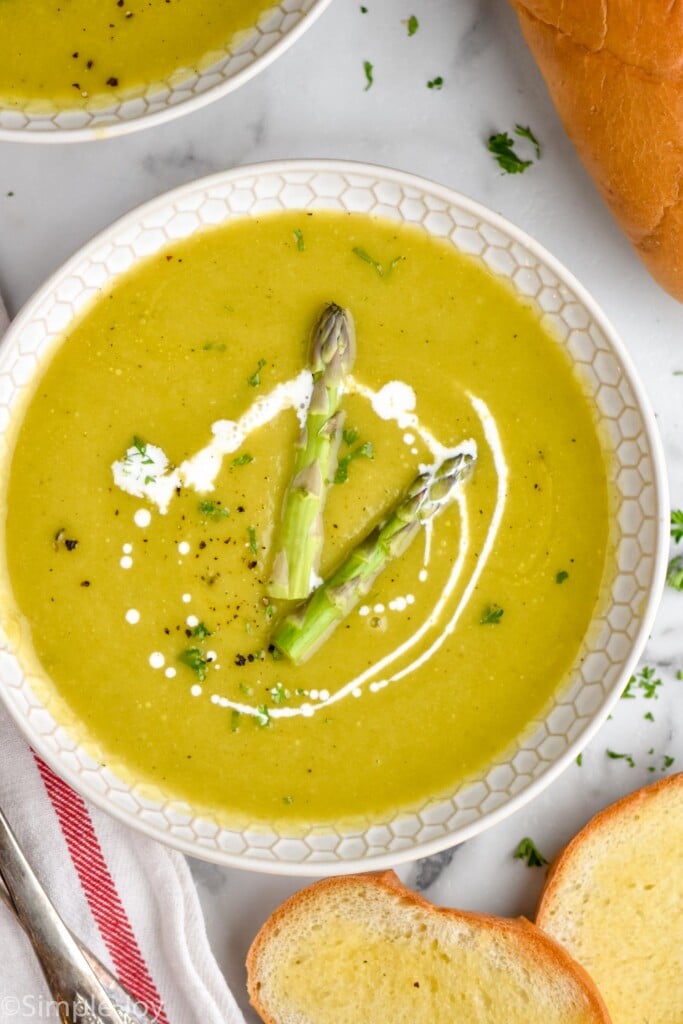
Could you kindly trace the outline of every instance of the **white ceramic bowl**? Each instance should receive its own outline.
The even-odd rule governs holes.
[[[131,826],[188,853],[224,864],[293,875],[335,873],[381,867],[437,851],[482,831],[529,800],[568,766],[596,731],[619,696],[649,632],[664,578],[668,545],[668,498],[661,450],[653,415],[624,347],[588,293],[549,253],[512,224],[451,190],[407,174],[366,165],[321,161],[296,161],[236,169],[178,189],[129,214],[82,249],[31,300],[13,324],[0,352],[0,429],[4,435],[12,407],[70,320],[113,278],[169,242],[237,216],[274,210],[324,208],[365,212],[422,225],[430,234],[447,239],[511,282],[521,296],[534,298],[560,345],[565,346],[593,400],[604,447],[618,467],[614,475],[614,570],[609,581],[610,602],[605,614],[596,620],[570,683],[557,697],[546,715],[510,755],[444,801],[434,802],[354,832],[314,829],[299,838],[260,830],[230,831],[196,815],[189,806],[150,801],[86,755],[44,709],[4,638],[0,652],[1,696],[11,715],[37,752],[80,793]]]
[[[28,103],[24,109],[0,107],[0,141],[54,142],[81,141],[106,138],[158,124],[194,110],[236,89],[273,61],[299,38],[329,4],[332,0],[279,0],[261,17],[252,31],[239,36],[239,42],[225,47],[225,52],[214,62],[199,72],[148,87],[143,87],[120,101],[99,109],[73,109],[47,113],[35,113]]]

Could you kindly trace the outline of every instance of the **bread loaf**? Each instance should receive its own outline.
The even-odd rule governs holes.
[[[393,872],[327,879],[304,889],[284,903],[263,926],[247,955],[248,985],[252,1004],[266,1024],[501,1024],[610,1024],[605,1008],[592,982],[564,950],[531,924],[435,907],[403,886]]]
[[[683,302],[683,4],[653,0],[511,0],[526,40],[542,72],[564,127],[610,208],[655,279],[674,296]]]
[[[683,773],[637,791],[602,811],[573,839],[550,872],[537,915],[537,924],[564,946],[588,970],[602,993],[614,1024],[681,1024],[683,1020]]]

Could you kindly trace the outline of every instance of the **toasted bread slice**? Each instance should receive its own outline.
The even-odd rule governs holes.
[[[603,995],[614,1024],[683,1024],[683,773],[662,780],[632,794],[603,810],[573,839],[554,864],[547,881],[536,918],[537,924],[564,946],[590,973]]]
[[[403,886],[393,872],[327,879],[306,888],[285,902],[265,923],[251,947],[247,960],[249,992],[252,1004],[266,1024],[460,1024],[608,1024],[609,1017],[593,983],[561,947],[524,919],[515,921],[436,907]]]

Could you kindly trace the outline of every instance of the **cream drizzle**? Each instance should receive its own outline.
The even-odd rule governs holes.
[[[469,601],[489,557],[502,520],[507,496],[508,468],[496,423],[485,401],[467,392],[468,398],[482,424],[486,441],[491,450],[498,479],[496,502],[481,553],[452,616],[433,643],[407,666],[387,678],[377,679],[377,675],[408,651],[436,624],[461,574],[469,545],[469,524],[465,494],[460,490],[455,500],[460,512],[461,530],[457,557],[445,586],[431,614],[413,635],[394,651],[339,689],[327,699],[313,705],[303,705],[298,708],[271,708],[268,713],[272,719],[294,717],[299,714],[308,717],[350,695],[358,696],[364,684],[369,682],[370,691],[375,692],[413,672],[431,658],[453,631]],[[243,713],[253,715],[258,713],[256,709],[219,697],[217,703],[224,707],[230,707]],[[425,439],[426,432],[418,422],[414,429]]]
[[[507,492],[508,468],[496,423],[485,402],[476,395],[466,394],[481,423],[487,444],[492,454],[498,480],[496,502],[481,553],[454,612],[438,636],[426,650],[402,669],[384,678],[377,676],[414,647],[439,621],[462,573],[470,541],[466,496],[460,489],[454,500],[460,514],[460,533],[457,556],[442,592],[431,613],[418,629],[396,649],[331,695],[326,691],[316,695],[316,705],[307,702],[296,708],[269,708],[269,718],[308,717],[350,695],[359,696],[365,683],[374,692],[410,674],[430,659],[453,631],[469,601],[489,557],[503,516]],[[291,380],[277,385],[271,392],[257,400],[238,421],[220,420],[212,425],[213,440],[178,467],[156,478],[153,487],[130,490],[130,478],[122,481],[121,462],[112,466],[115,483],[131,493],[147,497],[164,515],[177,487],[186,485],[202,493],[212,491],[224,457],[237,451],[254,431],[266,425],[287,408],[295,408],[302,427],[312,389],[312,375],[306,370]],[[472,438],[453,448],[445,446],[421,423],[415,411],[416,397],[411,386],[401,381],[390,381],[377,392],[351,377],[347,382],[347,390],[366,399],[381,419],[395,421],[400,428],[421,438],[434,460],[431,465],[419,465],[420,472],[427,471],[445,459],[462,451],[476,456],[477,446]],[[256,717],[262,714],[256,707],[213,694],[210,699],[213,704]],[[423,566],[418,579],[424,580],[431,553],[433,522],[425,523]],[[154,448],[155,462],[159,468],[167,458],[161,449]],[[191,595],[183,594],[182,601],[188,603]]]

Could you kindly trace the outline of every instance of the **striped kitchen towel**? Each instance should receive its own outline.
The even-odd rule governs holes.
[[[244,1018],[212,956],[197,895],[186,861],[181,855],[133,831],[96,808],[89,806],[31,751],[4,710],[0,709],[0,804],[33,867],[66,924],[117,977],[152,1020],[166,1024],[244,1024]],[[29,944],[10,912],[0,903],[0,1022],[7,1024],[33,1019],[55,1021],[59,1018]],[[0,299],[0,336],[7,325],[7,315]]]

